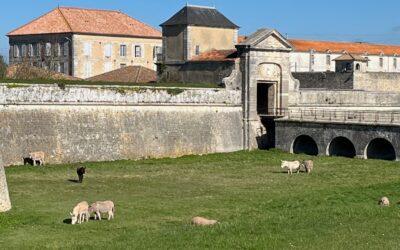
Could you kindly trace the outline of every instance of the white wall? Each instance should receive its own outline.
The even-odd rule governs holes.
[[[325,71],[335,71],[335,61],[331,61],[331,66],[327,65],[326,60],[327,53],[314,52],[314,65],[310,68],[310,60],[311,52],[298,52],[294,51],[296,52],[291,52],[290,56],[291,72],[307,72],[314,71],[318,72]],[[378,55],[368,55],[369,61],[367,69],[367,72],[396,72],[400,73],[400,57],[388,56],[386,55],[382,56],[383,60],[383,65],[381,68],[378,60],[382,57]],[[331,55],[331,60],[332,60],[342,55],[343,54],[333,53]],[[397,68],[394,68],[393,62],[394,58],[397,58]]]

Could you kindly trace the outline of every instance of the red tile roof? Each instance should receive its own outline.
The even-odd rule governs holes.
[[[232,49],[230,50],[214,50],[200,54],[199,56],[192,58],[191,62],[192,61],[196,62],[197,61],[234,61],[237,56],[237,51],[236,49]]]
[[[365,43],[338,42],[323,41],[301,40],[289,40],[290,43],[295,47],[295,51],[305,52],[313,49],[318,52],[325,52],[330,51],[333,53],[343,53],[344,51],[348,53],[358,54],[362,54],[366,53],[374,55],[378,55],[382,53],[386,55],[393,55],[395,54],[400,55],[400,46],[384,45]]]
[[[156,38],[163,37],[160,31],[129,16],[121,12],[116,11],[89,9],[63,7],[59,7],[21,27],[8,33],[8,36],[40,34],[65,33],[78,33],[123,36],[147,37]]]
[[[156,71],[146,68],[142,66],[127,66],[122,68],[118,69],[95,76],[86,80],[93,81],[118,82],[135,83],[148,83],[157,81],[157,76]]]

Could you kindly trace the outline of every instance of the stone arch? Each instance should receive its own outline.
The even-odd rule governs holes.
[[[329,143],[329,144],[327,148],[327,155],[330,156],[339,156],[343,157],[354,158],[356,155],[356,150],[353,143],[347,138],[345,137],[340,136],[335,138]]]
[[[291,148],[291,153],[300,154],[314,155],[315,156],[319,154],[319,152],[317,144],[314,139],[310,136],[306,135],[299,135],[293,142]]]
[[[361,67],[359,63],[357,63],[355,69],[357,70],[355,71],[360,71],[361,69]]]
[[[376,138],[369,142],[369,143],[365,149],[365,151],[364,155],[366,159],[375,159],[388,160],[392,160],[390,161],[396,160],[396,153],[392,143],[388,140],[383,138]]]

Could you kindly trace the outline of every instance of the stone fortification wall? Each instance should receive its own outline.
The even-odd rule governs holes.
[[[347,91],[343,90],[342,91],[336,90],[305,90],[303,89],[298,92],[292,93],[289,98],[289,107],[353,107],[384,108],[384,107],[391,108],[400,108],[400,93],[392,92],[383,92],[361,91],[351,90]]]
[[[151,157],[174,157],[189,154],[201,154],[242,150],[242,111],[239,91],[227,91],[223,89],[189,89],[185,90],[147,89],[91,87],[70,87],[60,88],[56,86],[36,86],[18,87],[1,85],[0,90],[0,126],[0,147],[5,165],[23,164],[23,158],[33,151],[44,151],[46,155],[45,163],[70,163],[88,161],[103,161],[125,159],[135,159]]]
[[[293,72],[292,74],[295,79],[299,80],[300,84],[300,89],[353,89],[353,73],[347,73],[325,72],[296,72],[298,73]]]
[[[383,91],[396,92],[400,92],[400,87],[399,89],[400,81],[400,74],[398,73],[369,72],[368,73],[354,72],[354,89],[358,90],[375,91]]]

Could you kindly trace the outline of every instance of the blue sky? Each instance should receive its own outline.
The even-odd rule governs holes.
[[[247,35],[262,27],[274,28],[293,39],[306,39],[344,41],[357,41],[387,44],[400,44],[400,17],[398,13],[400,6],[400,0],[383,0],[379,1],[373,0],[288,0],[284,1],[260,0],[249,0],[245,1],[231,0],[141,0],[17,0],[2,2],[2,14],[0,20],[0,54],[8,54],[8,39],[4,34],[59,6],[120,10],[125,13],[157,28],[159,24],[166,20],[187,3],[192,4],[214,6],[235,23],[241,27],[239,34]]]

